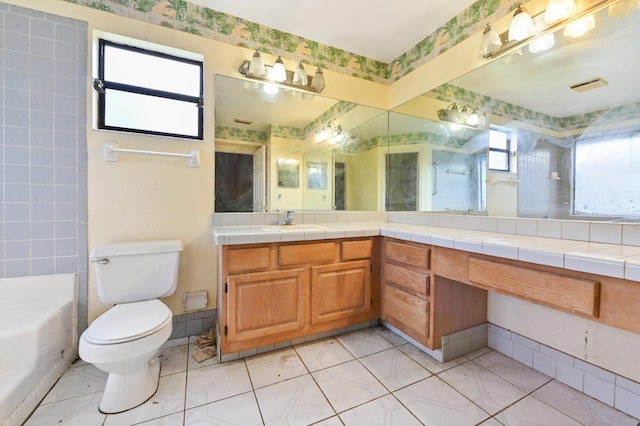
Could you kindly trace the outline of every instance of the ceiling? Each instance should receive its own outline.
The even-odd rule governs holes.
[[[353,53],[389,63],[407,51],[474,2],[474,0],[451,0],[445,1],[403,0],[396,2],[385,0],[323,0],[318,2],[305,0],[190,0],[191,2],[218,11],[312,40]]]
[[[637,77],[637,71],[640,67],[640,49],[631,41],[640,38],[640,7],[623,18],[611,18],[604,9],[596,15],[596,28],[579,39],[570,39],[563,36],[561,31],[556,33],[555,48],[545,52],[533,54],[525,47],[519,60],[513,64],[499,58],[451,82],[452,85],[514,105],[555,117],[572,117],[634,103],[640,101],[640,81]],[[270,124],[302,128],[334,105],[337,101],[318,95],[312,100],[303,100],[299,92],[295,97],[287,96],[284,92],[274,95],[267,95],[261,90],[247,90],[240,79],[225,77],[223,81],[216,80],[216,125],[249,130],[263,130]],[[602,78],[608,85],[586,92],[574,92],[569,86],[596,78]],[[250,125],[237,125],[236,119],[253,121]],[[200,2],[215,2],[219,0],[196,0]],[[411,123],[404,123],[405,128],[413,128]],[[353,128],[339,122],[346,129]]]

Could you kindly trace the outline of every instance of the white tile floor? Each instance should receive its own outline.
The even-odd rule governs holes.
[[[347,425],[502,425],[638,425],[638,420],[607,406],[497,352],[486,348],[443,365],[383,327],[378,326],[237,361],[220,364],[215,358],[198,363],[189,355],[198,349],[184,338],[168,342],[160,352],[162,365],[159,389],[145,404],[124,413],[106,416],[97,410],[107,375],[80,360],[70,367],[27,421],[25,425],[163,425]]]

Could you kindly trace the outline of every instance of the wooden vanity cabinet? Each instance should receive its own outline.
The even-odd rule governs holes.
[[[379,274],[374,270],[379,253],[374,238],[337,240],[222,246],[220,250],[220,283],[218,303],[218,324],[220,328],[220,349],[222,354],[232,353],[268,345],[371,320],[377,318],[379,311],[379,292],[375,283],[379,282]]]
[[[227,313],[226,334],[229,342],[247,341],[267,336],[277,335],[301,329],[304,325],[305,317],[305,302],[306,296],[305,275],[303,269],[292,269],[281,271],[272,271],[229,276],[227,286]]]
[[[440,276],[434,272],[433,267],[439,248],[423,244],[385,238],[382,247],[381,309],[380,314],[381,319],[431,349],[441,348],[443,336],[486,322],[487,300],[487,291],[477,288]]]

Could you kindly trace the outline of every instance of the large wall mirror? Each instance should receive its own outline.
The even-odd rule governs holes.
[[[406,201],[407,210],[434,210],[471,212],[475,209],[486,211],[489,215],[569,219],[608,220],[635,220],[640,218],[640,73],[640,51],[636,42],[640,37],[640,8],[634,8],[631,1],[624,0],[593,15],[594,27],[579,37],[568,36],[562,28],[546,38],[546,43],[530,44],[491,61],[479,68],[396,108],[390,114],[390,150],[418,153],[422,158],[417,167],[421,184],[417,204],[411,195]],[[490,126],[486,129],[474,121],[477,130],[445,122],[448,109],[462,110],[484,113]],[[402,139],[411,139],[414,147],[401,143]]]
[[[223,76],[216,76],[216,205],[215,212],[255,212],[293,210],[325,211],[334,210],[349,210],[372,211],[384,209],[384,162],[387,149],[388,113],[383,110],[266,84]]]

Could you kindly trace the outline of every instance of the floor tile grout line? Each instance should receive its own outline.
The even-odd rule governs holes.
[[[411,342],[398,343],[396,339],[391,340],[386,338],[378,329],[372,326],[369,330],[389,343],[391,347],[378,350],[361,356],[357,356],[348,349],[338,337],[354,332],[363,331],[361,330],[345,332],[339,335],[329,337],[333,339],[353,358],[348,361],[342,362],[332,366],[324,367],[318,370],[311,372],[307,364],[300,355],[296,347],[302,345],[291,346],[291,348],[298,358],[304,367],[306,373],[278,382],[272,383],[275,384],[301,377],[307,374],[311,377],[314,383],[319,389],[325,400],[331,407],[334,414],[331,416],[315,422],[322,422],[335,417],[337,421],[344,424],[339,415],[382,398],[390,396],[401,406],[415,417],[414,413],[397,398],[396,393],[401,390],[416,384],[423,380],[431,379],[434,376],[476,406],[481,410],[490,416],[482,422],[492,419],[497,421],[496,417],[526,399],[532,397],[543,404],[550,409],[567,417],[579,423],[581,422],[568,413],[573,412],[562,404],[555,404],[552,399],[549,403],[534,394],[554,382],[563,383],[550,377],[543,383],[530,390],[524,389],[519,386],[500,374],[500,368],[496,371],[481,364],[480,359],[488,354],[500,352],[490,349],[481,353],[473,352],[462,357],[458,358],[458,362],[452,363],[442,370],[436,373],[431,370],[424,364],[420,362],[416,352],[415,356],[399,348],[411,345]],[[360,365],[388,392],[384,394],[339,412],[333,406],[316,380],[313,374],[352,361],[357,360]],[[509,404],[493,414],[488,413],[474,401],[444,379],[444,373],[452,369],[469,363],[469,362],[494,375],[523,391],[524,395]],[[402,387],[392,391],[364,364],[363,359],[376,354],[379,354],[394,348],[399,350],[406,356],[425,370],[432,375],[408,384]],[[185,374],[185,380],[184,391],[182,395],[182,409],[171,413],[163,413],[158,417],[146,419],[139,422],[142,423],[160,419],[181,413],[183,426],[187,423],[186,414],[186,402],[188,394],[189,373],[199,369],[223,364],[216,358],[212,364],[204,365],[200,365],[196,364],[191,361],[191,344],[187,338],[187,343],[180,345],[171,345],[161,349],[170,350],[184,346],[186,350],[184,356],[180,351],[180,355],[187,357],[182,361],[178,362],[168,354],[166,359],[171,359],[171,373],[160,377],[161,378],[179,374]],[[262,424],[266,424],[262,411],[258,402],[256,391],[265,387],[255,388],[248,366],[248,358],[242,358],[246,373],[249,379],[254,401],[260,413]],[[45,406],[87,396],[94,395],[104,391],[98,390],[80,395],[74,396],[45,404],[40,403],[41,406]],[[70,365],[68,370],[73,369],[88,370],[91,364]],[[220,400],[207,402],[190,408],[192,409],[241,395],[245,393],[236,394]],[[102,420],[102,425],[106,425],[109,421],[110,415],[105,414]],[[61,377],[45,395],[42,400],[59,384]],[[413,346],[421,353],[429,357],[431,356],[414,345]],[[577,391],[595,401],[599,401],[583,392]],[[518,363],[527,368],[526,364]],[[186,366],[184,370],[179,365]],[[80,375],[79,380],[84,378]],[[513,376],[507,374],[508,378]],[[255,354],[258,356],[264,354]],[[579,406],[584,407],[582,403]],[[538,370],[532,369],[540,373]]]

